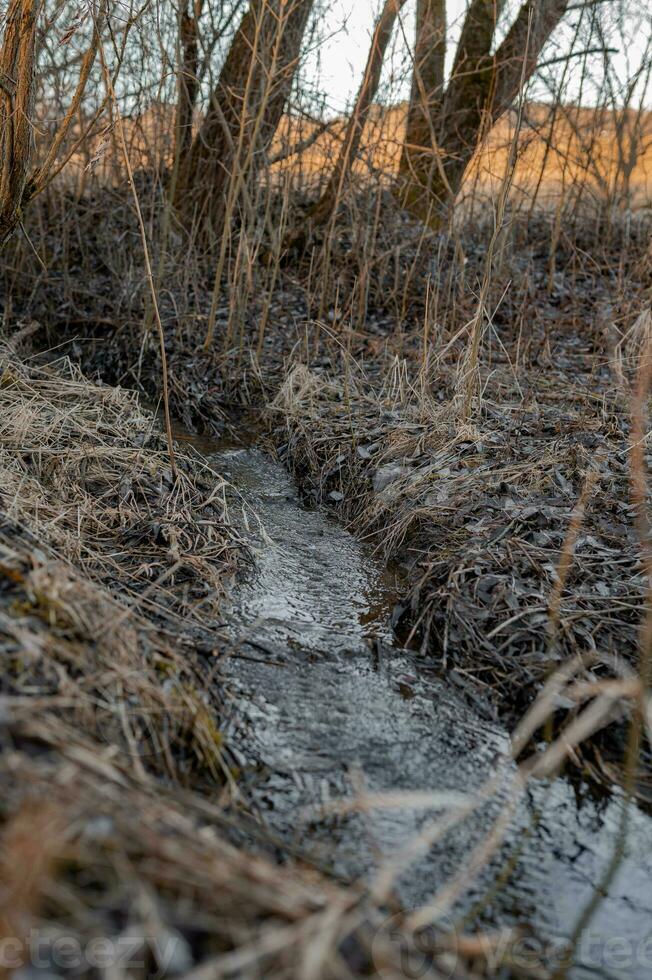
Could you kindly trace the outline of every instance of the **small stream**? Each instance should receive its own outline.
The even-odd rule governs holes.
[[[347,815],[336,812],[336,801],[359,792],[418,791],[472,794],[494,773],[509,783],[508,734],[480,702],[474,703],[413,653],[395,648],[389,622],[400,584],[381,568],[367,548],[320,510],[305,508],[287,471],[256,447],[231,448],[192,439],[216,471],[227,478],[242,498],[232,500],[232,513],[257,556],[255,573],[235,590],[227,617],[235,652],[225,668],[237,712],[236,743],[244,762],[243,791],[262,822],[292,848],[343,878],[373,881],[378,870],[438,815],[433,809],[375,809]],[[616,797],[598,800],[560,779],[533,785],[516,810],[502,847],[456,905],[454,912],[490,928],[514,923],[530,924],[545,943],[562,946],[607,869],[617,838],[623,801]],[[651,978],[652,974],[652,819],[633,809],[625,855],[616,876],[577,949],[572,978]],[[395,892],[407,907],[423,904],[460,869],[491,827],[501,807],[501,794],[453,828],[397,878]],[[503,884],[487,899],[487,891],[498,876]]]

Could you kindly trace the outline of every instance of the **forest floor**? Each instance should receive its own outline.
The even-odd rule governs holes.
[[[190,428],[222,433],[241,407],[253,407],[267,430],[269,445],[291,470],[308,500],[329,506],[388,560],[401,563],[411,586],[397,615],[402,633],[460,686],[482,691],[513,722],[531,702],[552,668],[573,654],[585,654],[601,662],[590,670],[603,677],[636,664],[645,585],[630,496],[629,441],[632,385],[639,356],[652,332],[646,305],[645,227],[610,230],[611,237],[587,227],[557,245],[554,271],[550,262],[550,228],[545,216],[517,228],[488,292],[473,413],[463,416],[460,371],[486,265],[487,228],[469,229],[425,263],[416,261],[420,232],[407,223],[402,229],[401,262],[371,276],[364,312],[352,310],[356,279],[353,241],[343,233],[329,260],[335,270],[330,304],[311,296],[302,266],[283,268],[272,289],[235,316],[226,290],[217,307],[215,348],[207,354],[201,342],[210,304],[210,281],[185,296],[171,286],[162,300],[173,413]],[[138,297],[123,290],[121,318],[103,270],[96,264],[94,281],[79,267],[83,289],[56,285],[33,315],[49,325],[48,338],[77,335],[68,348],[90,374],[143,390],[151,400],[160,396],[160,364],[154,332],[144,339],[139,328]],[[614,727],[609,738],[576,760],[600,780],[612,782],[623,747]]]
[[[219,976],[359,976],[381,967],[398,976],[400,950],[413,947],[412,933],[405,929],[405,945],[395,941],[402,919],[370,900],[362,888],[341,886],[303,862],[279,863],[276,847],[238,802],[238,762],[225,731],[234,709],[219,669],[229,649],[219,612],[223,595],[252,560],[229,519],[229,488],[196,451],[177,443],[175,481],[157,418],[130,393],[89,381],[65,357],[46,363],[23,348],[24,333],[0,344],[0,465],[2,472],[0,539],[0,637],[3,665],[0,692],[0,846],[2,971],[37,969],[58,976],[123,975],[149,977],[183,975]],[[450,976],[461,961],[442,936],[441,960]]]
[[[249,558],[228,516],[229,490],[196,452],[178,450],[179,482],[174,483],[157,419],[123,388],[138,389],[152,402],[160,396],[160,363],[154,334],[141,333],[145,293],[132,256],[108,255],[93,234],[91,213],[77,245],[68,241],[65,273],[52,260],[47,276],[24,256],[5,274],[13,289],[5,298],[0,399],[4,480],[0,610],[5,661],[2,708],[3,863],[16,910],[15,935],[22,915],[38,906],[44,919],[85,944],[98,933],[125,947],[144,973],[175,956],[175,973],[218,956],[227,973],[295,976],[303,959],[317,976],[338,976],[339,960],[363,974],[385,928],[384,913],[359,891],[342,889],[310,868],[292,866],[286,873],[264,855],[253,857],[235,846],[223,804],[231,798],[236,766],[219,728],[229,700],[220,683],[219,661],[229,651],[220,624],[220,597]],[[339,297],[347,296],[350,250],[341,242],[340,279],[331,301],[316,309],[300,269],[282,270],[264,305],[253,303],[237,321],[234,346],[206,354],[201,344],[210,299],[208,287],[185,293],[172,280],[161,298],[174,415],[188,427],[223,434],[243,407],[257,415],[269,447],[290,468],[307,500],[330,507],[386,560],[401,563],[409,586],[395,614],[397,630],[470,699],[478,693],[511,721],[521,716],[555,666],[573,654],[587,655],[584,677],[591,682],[635,668],[646,590],[629,489],[630,391],[638,356],[652,333],[636,241],[628,252],[618,240],[601,257],[580,244],[559,249],[556,273],[550,277],[545,246],[527,238],[493,279],[481,350],[479,394],[470,416],[461,417],[459,372],[485,259],[481,229],[465,243],[464,280],[446,278],[447,262],[424,268],[406,306],[379,275],[362,315],[354,319]],[[624,725],[613,725],[574,760],[600,782],[619,781]],[[233,319],[227,296],[218,308],[218,339]],[[432,290],[448,297],[441,314],[432,315]],[[570,702],[558,705],[565,721],[579,708]],[[27,884],[19,870],[28,860],[36,870]],[[404,254],[409,264],[415,234],[410,228]],[[86,380],[97,375],[120,389]],[[387,962],[398,952],[388,937]],[[268,324],[257,353],[263,314]]]

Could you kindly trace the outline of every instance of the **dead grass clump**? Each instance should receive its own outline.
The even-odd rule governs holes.
[[[473,428],[457,426],[451,411],[424,403],[419,382],[404,383],[401,399],[352,368],[346,378],[331,376],[318,387],[292,405],[273,402],[274,417],[287,460],[314,498],[333,505],[389,557],[404,561],[411,586],[406,606],[411,634],[444,666],[485,686],[514,716],[529,702],[554,664],[578,653],[596,652],[626,661],[637,657],[638,628],[645,600],[645,585],[630,507],[625,431],[613,423],[627,408],[626,401],[605,386],[598,397],[588,358],[584,376],[574,359],[572,385],[562,366],[524,403],[507,371],[494,363],[485,384],[482,410]],[[574,541],[573,554],[560,596],[556,596],[559,560],[588,473],[593,487]],[[549,632],[550,605],[555,596],[559,618],[554,642]]]
[[[90,578],[114,590],[127,603],[152,602],[143,592],[149,585],[157,589],[158,613],[163,616],[192,614],[198,624],[197,603],[206,612],[213,611],[238,560],[239,542],[228,522],[224,482],[191,450],[180,463],[178,479],[174,482],[156,419],[140,407],[134,395],[88,382],[67,359],[52,367],[26,366],[6,346],[0,349],[0,465],[6,514],[52,546],[63,557],[79,565]]]
[[[153,418],[142,411],[133,397],[89,383],[67,363],[44,369],[26,365],[6,345],[2,350],[0,446],[0,470],[3,482],[0,534],[0,628],[5,716],[15,723],[28,720],[39,727],[39,741],[65,731],[69,744],[92,744],[100,771],[106,764],[145,779],[150,772],[184,784],[194,775],[222,784],[228,774],[220,728],[222,695],[218,684],[210,681],[215,667],[196,652],[220,651],[218,601],[237,566],[241,547],[227,520],[223,480],[190,454],[180,458],[179,480],[172,486],[165,452]]]

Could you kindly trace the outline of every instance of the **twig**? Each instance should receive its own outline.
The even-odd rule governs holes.
[[[48,270],[44,262],[30,238],[26,230],[22,219],[19,219],[18,223],[21,230],[33,253],[41,266],[42,270],[47,274]]]
[[[127,172],[129,186],[132,192],[144,253],[145,268],[159,337],[161,362],[163,403],[168,451],[173,478],[176,482],[177,474],[175,460],[169,400],[169,393],[167,359],[165,347],[165,338],[154,280],[145,226],[141,208],[133,177],[133,173],[127,145],[121,113],[105,57],[103,44],[100,38],[99,43],[99,52],[108,95],[115,110],[118,134]]]

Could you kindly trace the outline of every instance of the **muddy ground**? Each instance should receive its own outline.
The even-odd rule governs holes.
[[[146,301],[132,228],[108,253],[89,207],[88,225],[66,243],[65,269],[53,248],[47,276],[20,247],[5,268],[3,318],[10,342],[3,352],[4,437],[8,475],[4,496],[4,633],[11,670],[6,674],[4,780],[8,788],[5,807],[5,855],[22,848],[39,871],[33,888],[10,877],[16,906],[77,935],[139,936],[143,972],[171,935],[179,973],[219,956],[226,974],[295,976],[304,959],[316,976],[360,975],[378,967],[378,941],[392,976],[392,920],[362,890],[342,887],[305,859],[280,873],[275,860],[296,858],[285,839],[271,839],[241,811],[234,829],[231,811],[247,756],[229,730],[229,681],[219,664],[233,649],[219,600],[253,561],[230,507],[243,508],[198,451],[181,452],[182,491],[176,492],[155,417],[122,391],[86,381],[90,378],[139,390],[152,405],[160,396],[160,364],[154,334],[142,335]],[[493,276],[484,328],[479,392],[471,417],[461,419],[459,370],[484,268],[483,228],[463,239],[464,262],[450,242],[433,249],[399,299],[390,284],[414,268],[418,234],[410,226],[392,272],[373,276],[363,317],[345,302],[356,275],[353,244],[341,235],[333,293],[314,302],[301,261],[282,270],[265,304],[254,297],[238,315],[232,348],[202,350],[211,275],[184,290],[174,271],[161,298],[174,414],[188,429],[262,443],[295,476],[304,501],[329,508],[368,547],[369,561],[396,569],[400,584],[392,602],[392,625],[416,664],[400,684],[419,693],[423,667],[483,724],[514,723],[540,692],[550,672],[571,654],[589,654],[581,680],[594,684],[635,667],[646,589],[629,493],[630,392],[639,353],[648,336],[643,227],[638,238],[562,242],[551,272],[546,221],[521,228]],[[628,717],[620,718],[569,758],[572,769],[608,787],[619,781]],[[445,959],[446,968],[468,977],[472,959],[483,973],[488,949],[469,936],[464,958]],[[218,338],[234,325],[227,287],[218,310]],[[574,719],[579,703],[560,699],[555,725]],[[82,915],[79,900],[90,882],[95,897]],[[119,226],[125,214],[113,207],[106,220]],[[268,322],[260,353],[256,352],[262,315]],[[644,775],[635,787],[641,801],[649,795]]]
[[[405,222],[398,228],[388,207],[386,242],[401,241],[394,261],[372,265],[364,316],[347,301],[357,283],[355,240],[343,232],[330,259],[334,271],[329,287],[317,297],[308,284],[319,276],[314,259],[293,257],[267,290],[261,287],[236,316],[227,284],[217,311],[217,342],[209,354],[201,345],[209,307],[210,276],[181,293],[173,275],[162,299],[173,412],[190,429],[222,434],[239,421],[242,406],[297,480],[307,499],[330,507],[388,561],[401,564],[409,586],[396,615],[402,633],[461,688],[478,691],[513,722],[531,702],[551,668],[571,654],[596,652],[612,664],[596,668],[597,676],[609,676],[614,663],[636,664],[645,587],[630,501],[628,451],[631,385],[640,351],[648,335],[646,225],[578,224],[553,247],[550,220],[542,215],[514,225],[491,279],[481,350],[479,397],[468,420],[460,417],[460,369],[485,267],[487,228],[462,228],[457,241],[438,240],[423,250],[421,230]],[[87,373],[144,391],[149,400],[160,397],[160,366],[154,333],[144,338],[138,324],[146,297],[132,271],[116,296],[105,269],[80,251],[78,277],[68,275],[65,287],[51,273],[49,284],[32,293],[31,315],[41,326],[40,337],[80,358]],[[623,735],[613,728],[612,737],[576,761],[596,778],[610,783],[622,751]],[[559,558],[572,537],[572,558],[557,596]],[[578,527],[573,516],[585,488],[590,487]],[[110,265],[127,264],[119,249]],[[267,325],[259,353],[261,317]],[[88,239],[98,234],[89,217]]]

